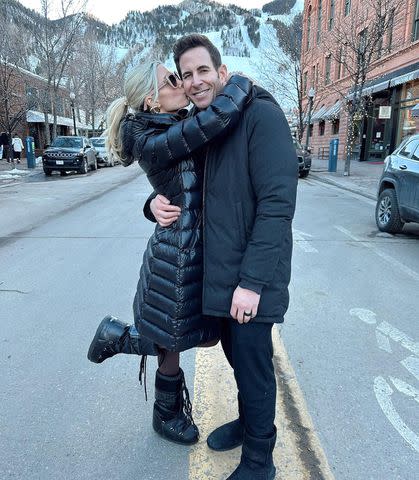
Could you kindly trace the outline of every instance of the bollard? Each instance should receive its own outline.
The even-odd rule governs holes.
[[[329,150],[329,156],[328,171],[331,172],[336,172],[337,168],[338,149],[339,143],[339,139],[334,139],[330,141]]]

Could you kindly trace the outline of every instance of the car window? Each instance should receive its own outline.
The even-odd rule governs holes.
[[[419,144],[419,141],[417,140],[412,140],[405,145],[399,153],[399,155],[407,157],[410,157],[411,155],[416,149]]]
[[[418,145],[412,156],[412,159],[418,161],[419,161],[419,142]]]
[[[74,137],[56,137],[53,141],[51,145],[52,147],[73,148],[80,148],[82,145],[82,141],[80,138]]]
[[[95,139],[91,139],[91,143],[96,147],[105,147],[105,138],[99,138]]]

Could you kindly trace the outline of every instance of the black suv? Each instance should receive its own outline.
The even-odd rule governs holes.
[[[380,231],[392,233],[396,233],[402,230],[404,223],[413,222],[419,222],[419,133],[404,140],[396,150],[385,159],[385,166],[379,184],[378,197],[375,214],[376,223]]]
[[[310,171],[312,161],[311,159],[310,150],[305,150],[297,139],[293,138],[293,143],[296,150],[298,160],[299,170],[299,178],[303,178],[307,177]]]
[[[60,171],[63,175],[67,171],[74,170],[84,174],[90,169],[97,170],[97,152],[86,137],[78,136],[59,136],[54,139],[52,143],[44,152],[42,157],[43,163],[43,168],[45,175],[49,176],[54,171]]]

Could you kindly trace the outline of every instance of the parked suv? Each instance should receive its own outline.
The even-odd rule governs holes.
[[[45,175],[49,176],[54,171],[60,171],[63,175],[67,171],[74,170],[84,174],[90,169],[97,170],[97,152],[86,137],[78,136],[59,136],[54,139],[52,143],[44,152],[42,157],[43,163],[43,168]]]
[[[312,161],[311,158],[310,150],[306,150],[294,137],[293,139],[294,147],[296,148],[297,158],[298,156],[299,174],[300,178],[304,178],[307,177],[310,171]]]
[[[112,152],[108,152],[105,145],[106,139],[105,137],[93,137],[89,139],[97,152],[97,158],[98,166],[102,166],[113,167],[116,162]]]
[[[375,214],[376,223],[380,231],[392,233],[396,233],[402,230],[404,223],[413,222],[419,222],[419,133],[404,140],[396,150],[390,155],[385,160],[384,170],[380,179],[378,193],[378,197]]]

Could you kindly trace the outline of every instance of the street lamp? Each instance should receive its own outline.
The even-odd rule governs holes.
[[[311,121],[311,117],[313,104],[313,100],[315,95],[315,91],[313,87],[311,87],[308,92],[309,108],[308,110],[307,125],[306,139],[305,150],[308,151],[309,145],[310,127]]]
[[[75,136],[77,135],[76,126],[75,110],[74,105],[74,101],[76,96],[74,92],[70,92],[69,97],[70,97],[70,101],[72,112],[73,123],[74,135]]]

